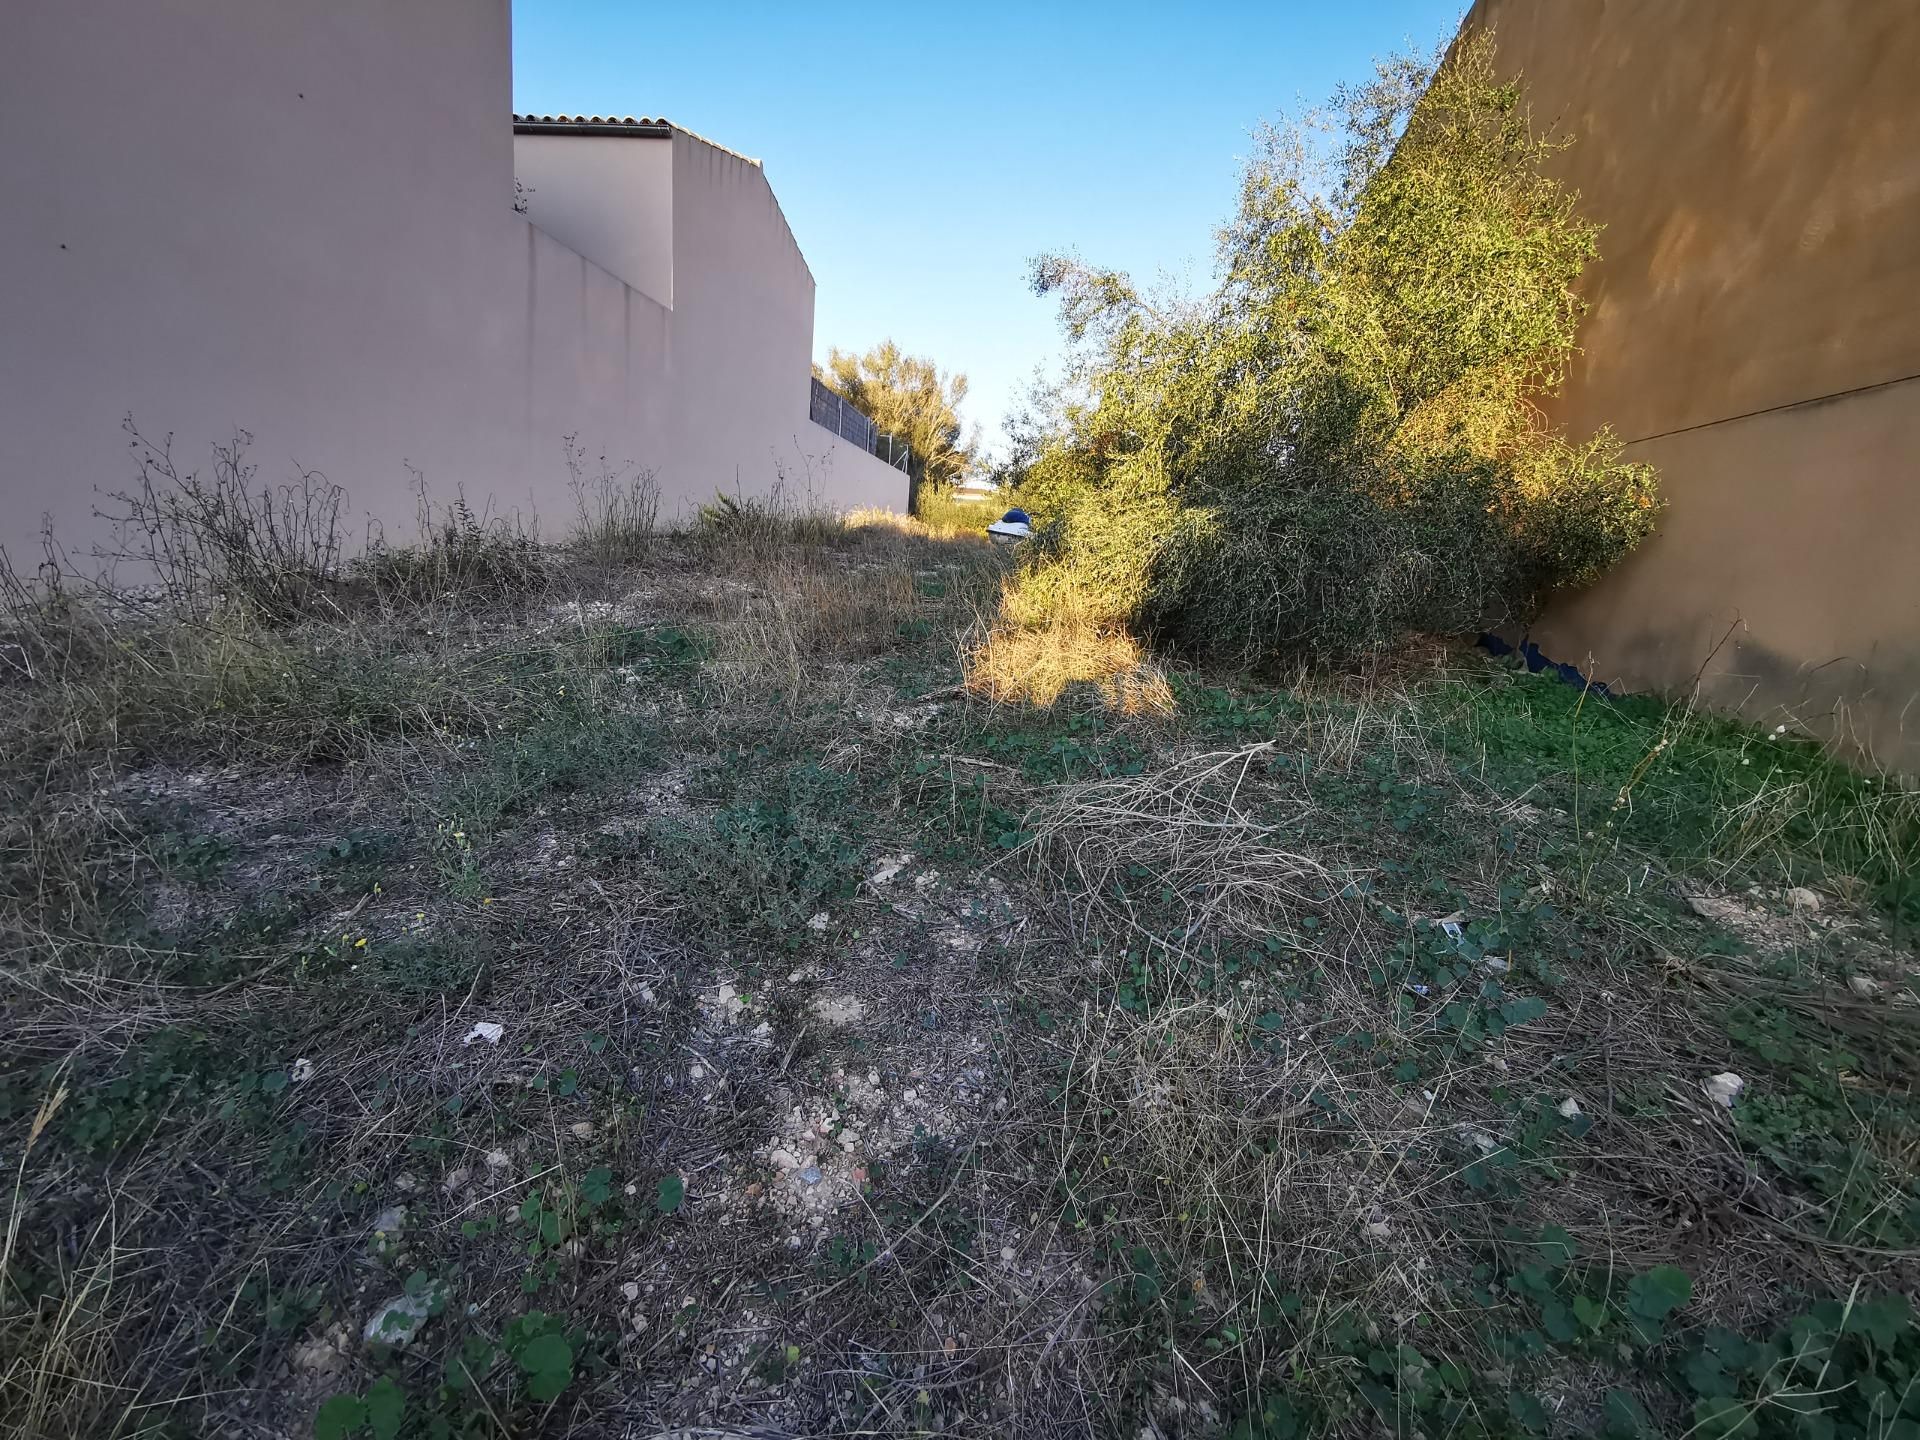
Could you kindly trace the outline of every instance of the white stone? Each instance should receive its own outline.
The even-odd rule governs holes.
[[[375,1233],[389,1236],[398,1234],[404,1227],[407,1211],[406,1207],[401,1204],[388,1207],[375,1217],[372,1228]]]
[[[317,1374],[328,1374],[337,1373],[345,1368],[346,1357],[323,1337],[302,1343],[293,1350],[292,1361],[295,1368]]]
[[[497,1045],[503,1036],[504,1027],[500,1022],[477,1021],[461,1043],[467,1046],[480,1042],[490,1045]]]
[[[816,1017],[826,1024],[836,1027],[845,1027],[856,1023],[864,1016],[865,1007],[862,1001],[853,995],[831,996],[822,995],[815,997],[810,1008]]]

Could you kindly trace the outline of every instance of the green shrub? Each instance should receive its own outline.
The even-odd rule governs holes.
[[[1384,66],[1373,83],[1335,97],[1345,133],[1324,168],[1304,132],[1274,133],[1245,173],[1239,211],[1223,235],[1224,279],[1201,301],[1148,300],[1121,275],[1052,256],[1036,263],[1035,288],[1060,295],[1068,339],[1091,348],[1078,361],[1086,403],[1064,405],[1010,479],[1055,531],[1025,584],[1047,587],[1061,570],[1114,616],[1144,620],[1187,645],[1245,662],[1278,655],[1337,662],[1376,652],[1415,632],[1463,633],[1530,615],[1553,587],[1590,583],[1649,533],[1657,513],[1652,471],[1626,461],[1608,432],[1576,444],[1545,425],[1534,402],[1560,381],[1583,307],[1574,288],[1598,236],[1542,165],[1559,143],[1533,134],[1518,84],[1496,78],[1490,36],[1467,36],[1436,69],[1405,60]]]
[[[1846,1440],[1907,1435],[1920,1431],[1920,1338],[1907,1297],[1896,1293],[1819,1300],[1770,1338],[1756,1342],[1720,1327],[1709,1328],[1690,1344],[1676,1370],[1680,1389],[1695,1396],[1687,1434],[1718,1440],[1820,1436]]]
[[[983,533],[987,524],[1000,518],[1006,507],[999,496],[984,500],[965,500],[957,498],[952,488],[928,483],[919,487],[914,497],[913,516],[935,532]]]

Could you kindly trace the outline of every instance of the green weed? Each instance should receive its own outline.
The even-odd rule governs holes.
[[[858,811],[850,778],[810,762],[787,763],[757,786],[751,777],[739,783],[734,801],[697,821],[656,821],[651,829],[661,867],[690,912],[732,934],[760,934],[797,943],[810,919],[824,903],[851,895],[861,875]]]

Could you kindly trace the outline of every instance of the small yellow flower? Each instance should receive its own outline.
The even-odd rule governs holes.
[[[493,902],[493,898],[489,896],[490,897],[483,897],[481,902],[483,906],[490,906]]]
[[[367,937],[363,936],[355,942],[354,948],[359,949],[364,949],[368,943]]]

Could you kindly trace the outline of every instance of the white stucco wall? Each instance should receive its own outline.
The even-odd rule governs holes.
[[[765,493],[781,456],[825,458],[835,440],[805,420],[813,285],[759,170],[680,135],[653,148],[705,152],[674,172],[672,222],[681,262],[673,271],[673,309],[512,210],[514,149],[510,116],[510,20],[505,0],[11,0],[0,42],[0,283],[0,547],[30,569],[43,513],[76,558],[101,538],[96,490],[122,488],[135,474],[119,424],[127,413],[191,468],[237,426],[251,431],[262,483],[287,477],[296,461],[347,487],[355,535],[372,516],[393,536],[411,533],[410,462],[439,496],[537,513],[547,535],[563,532],[570,514],[561,437],[574,433],[588,454],[656,469],[675,515],[722,488]],[[821,492],[832,504],[905,503],[904,481],[867,455],[833,456]]]
[[[0,543],[20,556],[46,511],[69,541],[90,534],[95,486],[121,487],[132,473],[119,422],[125,413],[196,465],[237,425],[253,430],[263,479],[282,477],[296,459],[366,493],[404,486],[403,458],[424,466],[436,480],[464,474],[504,480],[503,448],[517,469],[526,447],[498,413],[517,318],[500,293],[513,261],[510,152],[497,138],[510,90],[507,0],[355,0],[319,7],[278,0],[12,0],[0,51],[0,270]]]
[[[514,176],[527,187],[527,215],[536,225],[667,308],[673,307],[673,147],[671,138],[515,134],[513,142]]]
[[[664,380],[671,316],[660,304],[534,226],[522,224],[523,258],[513,299],[524,316],[521,352],[512,368],[520,406],[519,429],[528,439],[523,486],[505,499],[537,511],[547,537],[562,535],[573,513],[573,497],[565,492],[563,438],[572,434],[594,469],[602,455],[613,468],[659,469],[658,438],[667,432],[672,397]]]
[[[672,363],[681,404],[676,410],[673,443],[677,472],[730,490],[755,489],[758,476],[786,475],[790,490],[807,468],[805,456],[817,430],[822,448],[834,439],[807,420],[815,284],[760,167],[690,135],[676,134],[671,143],[674,151],[675,303]]]
[[[906,509],[907,477],[813,423],[809,417],[815,282],[761,166],[684,131],[673,137],[675,292],[672,363],[678,399],[674,447],[676,473],[697,485],[702,477],[722,477],[723,488],[755,492],[772,476],[795,502]]]
[[[663,285],[658,262],[665,255],[667,306],[657,425],[649,423],[634,439],[639,451],[621,457],[653,471],[662,487],[665,515],[683,519],[718,492],[758,494],[777,484],[796,502],[905,508],[906,477],[822,430],[808,419],[815,284],[761,165],[696,136],[677,131],[672,136],[517,133],[515,174],[534,189],[528,208],[532,221],[650,295]]]

